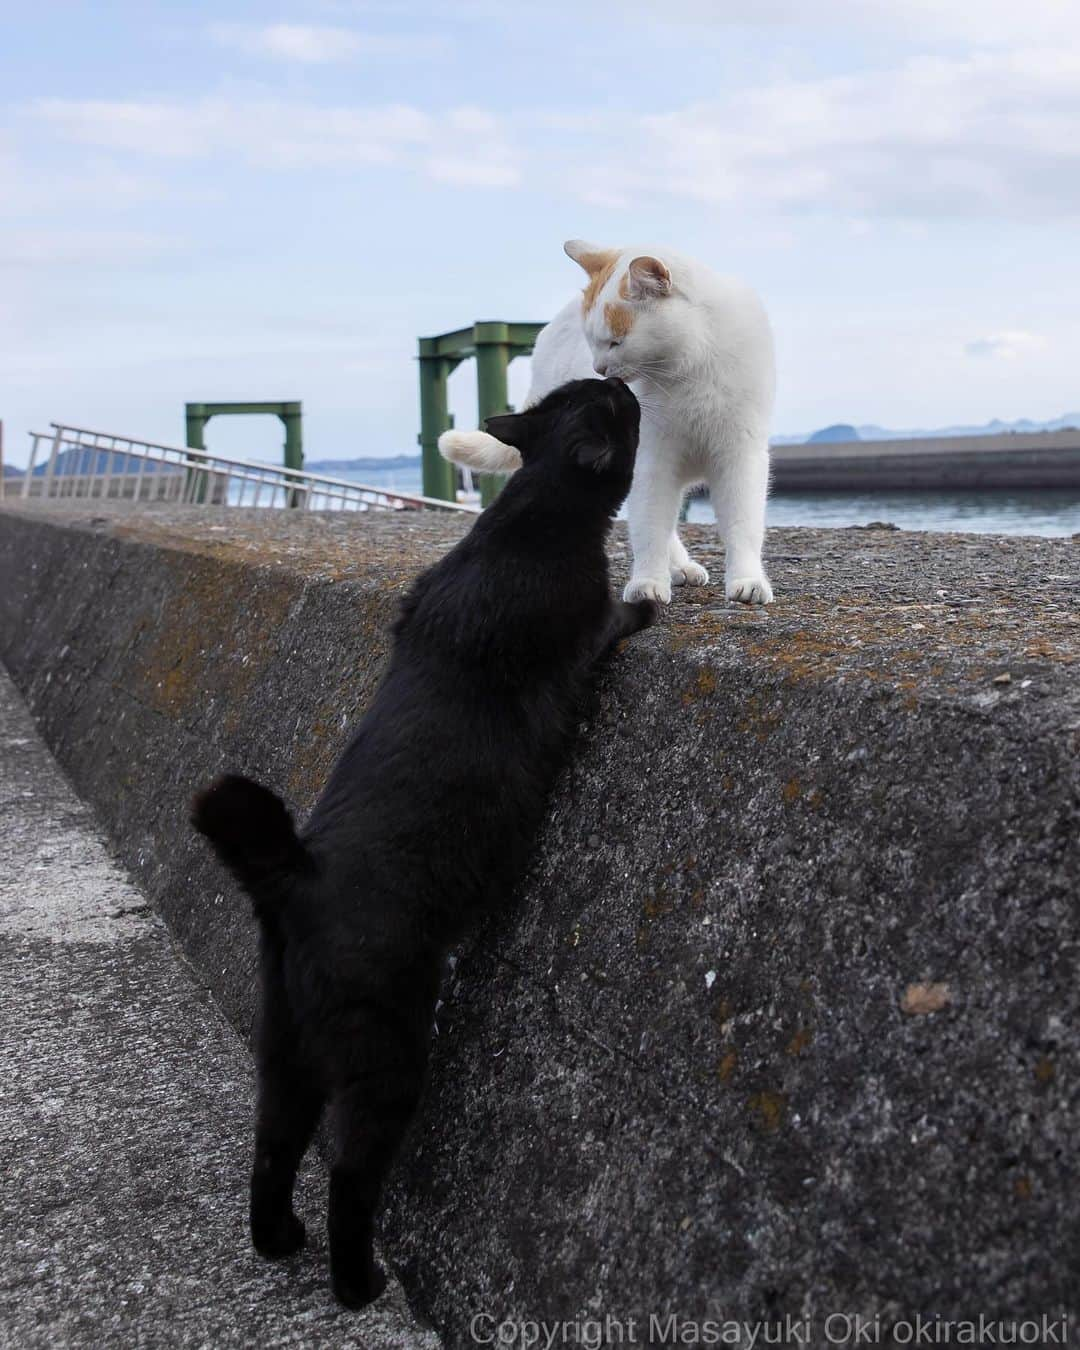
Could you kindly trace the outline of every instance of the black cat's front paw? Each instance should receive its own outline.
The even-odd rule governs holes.
[[[654,600],[647,597],[628,603],[628,608],[636,612],[636,628],[632,631],[641,631],[652,626],[656,622],[659,615],[659,604]]]
[[[646,597],[629,602],[617,600],[612,616],[611,625],[602,647],[608,651],[635,634],[649,627],[656,622],[659,614],[659,605],[653,600]]]
[[[386,1275],[378,1265],[371,1263],[366,1272],[346,1274],[335,1270],[332,1274],[332,1283],[335,1296],[345,1306],[352,1309],[357,1309],[367,1306],[381,1295],[387,1284]]]
[[[273,1223],[260,1223],[252,1222],[252,1238],[253,1244],[258,1253],[268,1259],[282,1259],[293,1255],[305,1246],[306,1232],[303,1222],[293,1214],[288,1214],[284,1218]]]

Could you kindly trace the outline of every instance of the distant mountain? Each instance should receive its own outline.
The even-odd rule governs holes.
[[[53,469],[55,476],[76,475],[99,475],[109,472],[117,475],[138,472],[141,461],[138,456],[128,456],[125,452],[93,448],[74,447],[58,454]],[[169,470],[176,471],[179,465],[146,459],[144,463],[144,473],[152,473]],[[44,477],[48,471],[48,460],[36,464],[33,470],[33,477]],[[16,470],[21,476],[25,473],[21,470]]]
[[[850,442],[854,440],[871,441],[894,439],[919,439],[949,436],[984,435],[1011,433],[1028,433],[1080,428],[1080,412],[1072,412],[1047,421],[1036,421],[1024,418],[1010,422],[994,419],[983,425],[958,425],[934,429],[889,429],[873,424],[854,426],[847,424],[836,424],[807,435],[779,435],[772,438],[773,445],[798,444],[814,442]]]
[[[10,477],[25,477],[25,471],[12,465],[3,465],[3,475],[5,478]]]
[[[854,442],[863,439],[856,428],[849,424],[835,424],[812,433],[807,439],[807,443],[820,442],[838,443],[843,442]]]
[[[412,469],[420,467],[422,462],[421,455],[399,455],[385,457],[373,456],[350,459],[337,459],[305,460],[305,470],[333,474],[343,471],[360,472],[368,470]]]

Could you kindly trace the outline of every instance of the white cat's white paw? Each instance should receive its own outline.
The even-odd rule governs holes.
[[[671,600],[671,585],[669,580],[649,577],[633,577],[625,587],[622,599],[628,603],[644,599],[649,599],[662,604],[669,604]]]
[[[728,599],[747,604],[769,605],[773,600],[773,593],[770,583],[762,572],[754,576],[739,577],[728,579],[726,583],[726,595]]]
[[[671,566],[671,582],[673,586],[687,585],[696,586],[702,586],[707,584],[709,580],[709,574],[706,568],[691,560],[687,560],[684,564]]]

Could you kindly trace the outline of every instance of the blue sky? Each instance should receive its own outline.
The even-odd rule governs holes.
[[[415,339],[481,318],[546,319],[581,283],[561,240],[670,244],[751,281],[764,294],[777,334],[780,385],[775,431],[793,433],[842,419],[901,427],[1055,415],[1080,406],[1080,7],[1071,0],[814,0],[719,0],[396,3],[302,0],[287,4],[42,2],[5,19],[0,68],[0,402],[9,461],[25,460],[25,430],[55,420],[180,441],[185,399],[303,399],[309,457],[413,452],[417,427]],[[273,422],[212,423],[215,446],[274,455],[281,435]],[[459,426],[473,420],[472,370],[462,367],[452,384]],[[528,377],[519,361],[513,379],[519,396]]]

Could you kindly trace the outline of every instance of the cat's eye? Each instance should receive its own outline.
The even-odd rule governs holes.
[[[608,348],[615,348],[622,345],[622,339],[613,339],[608,341]]]

